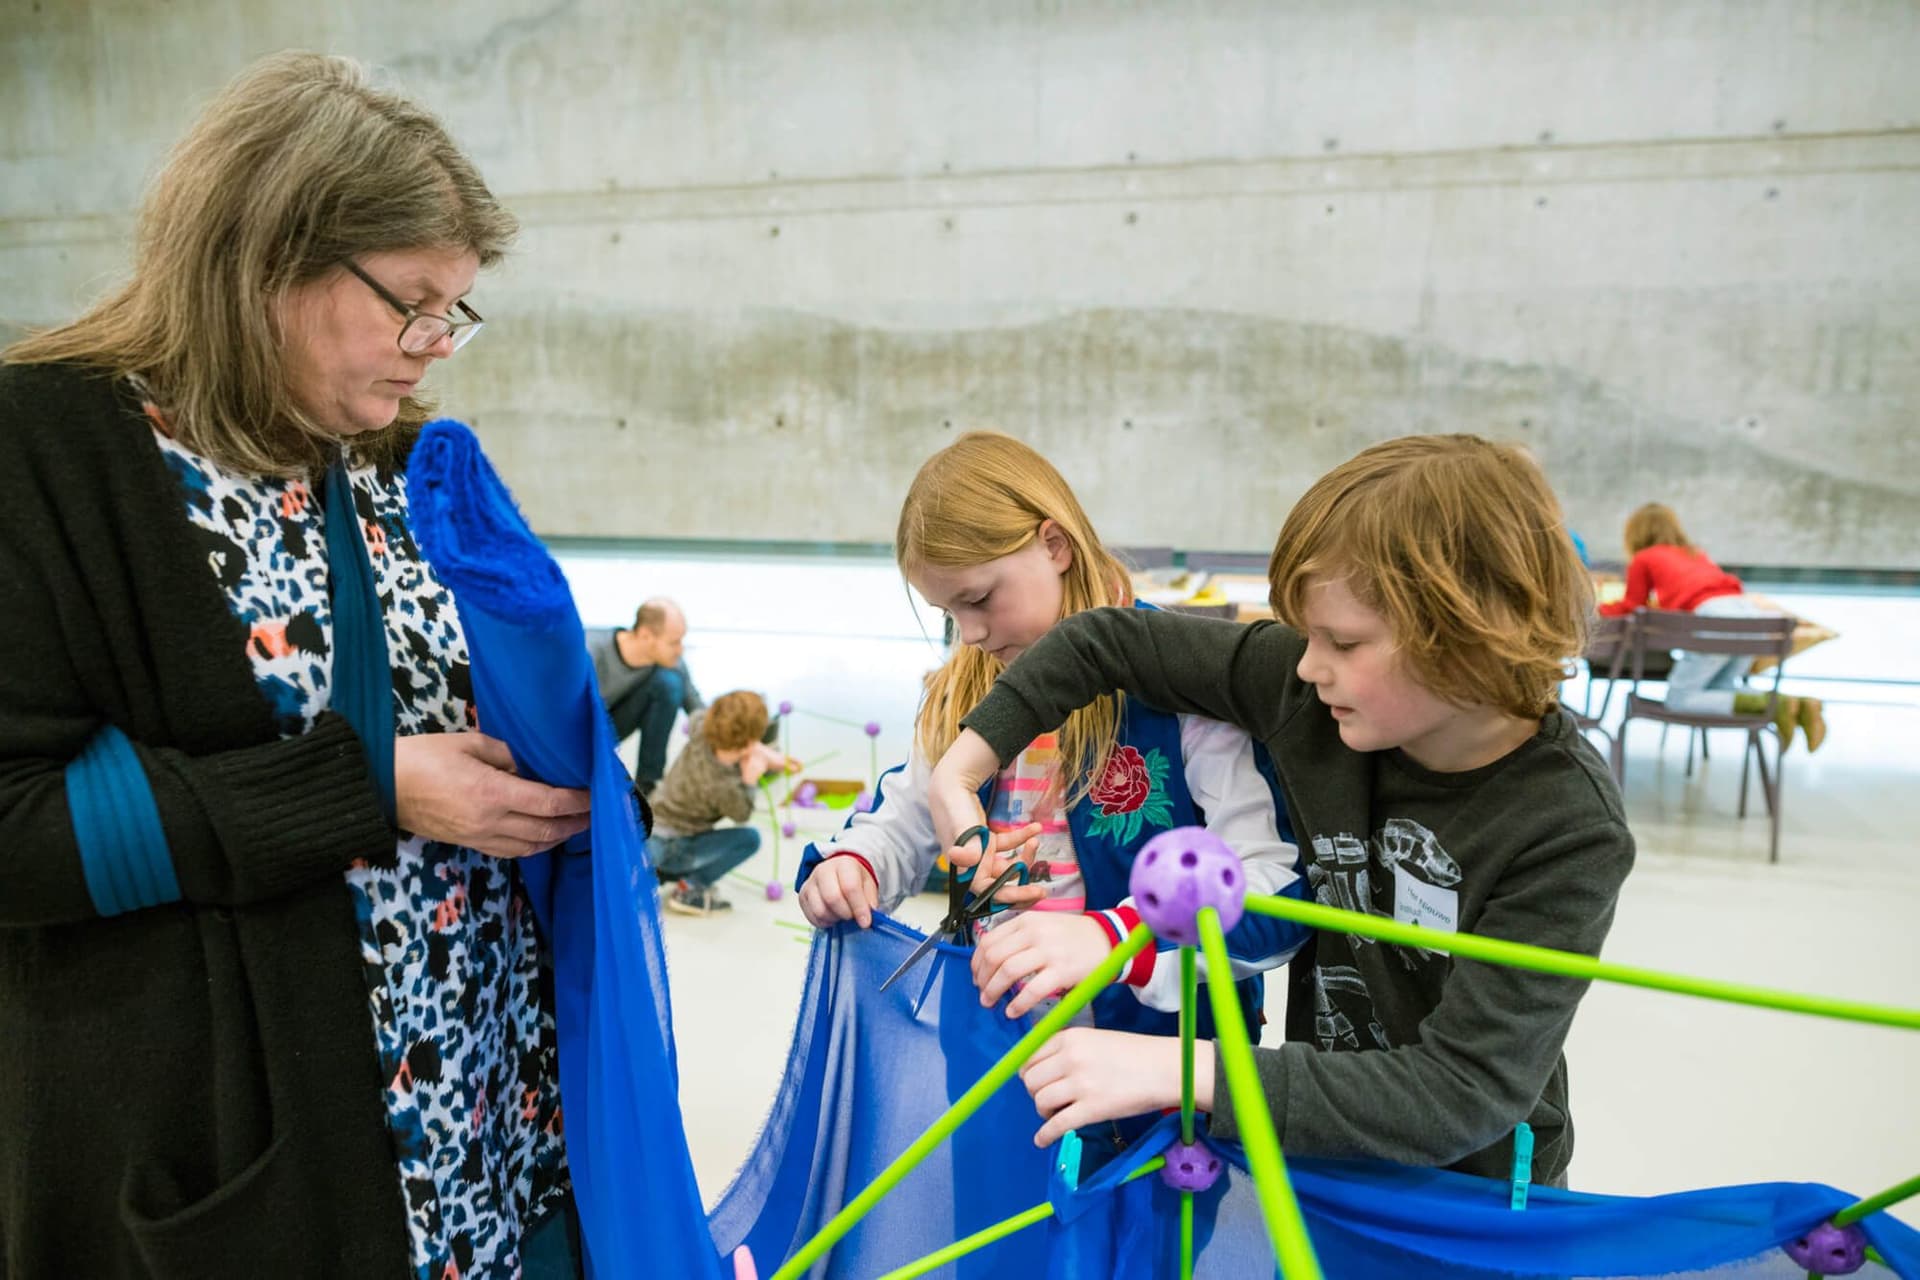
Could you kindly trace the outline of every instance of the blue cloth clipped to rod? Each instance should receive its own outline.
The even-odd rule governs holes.
[[[527,524],[466,425],[446,418],[426,425],[413,451],[406,480],[415,536],[436,573],[454,593],[468,647],[481,730],[506,742],[522,775],[551,785],[591,790],[591,829],[566,848],[515,860],[553,956],[562,1099],[568,1157],[590,1276],[603,1280],[648,1276],[722,1280],[724,1272],[710,1236],[678,1107],[678,1078],[655,872],[646,851],[635,799],[597,690],[583,632],[564,575]]]

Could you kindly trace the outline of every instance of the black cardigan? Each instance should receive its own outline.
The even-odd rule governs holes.
[[[411,1256],[351,897],[342,875],[353,860],[391,861],[395,840],[352,729],[329,712],[306,735],[280,740],[244,655],[245,627],[230,613],[148,425],[132,398],[106,377],[64,366],[0,366],[0,1274],[11,1280],[47,1276],[405,1276]],[[97,916],[86,888],[67,806],[63,770],[106,722],[127,733],[144,763],[170,844],[183,901],[108,918]]]

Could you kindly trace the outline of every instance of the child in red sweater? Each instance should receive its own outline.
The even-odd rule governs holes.
[[[1599,607],[1600,614],[1621,617],[1649,604],[1650,597],[1663,609],[1727,617],[1779,616],[1746,595],[1740,579],[1722,569],[1687,538],[1673,511],[1663,504],[1648,503],[1629,516],[1624,540],[1629,557],[1626,594],[1619,600]],[[1753,664],[1750,657],[1682,652],[1669,677],[1667,706],[1685,712],[1759,714],[1766,710],[1766,695],[1738,688]],[[1827,735],[1822,703],[1818,698],[1781,695],[1774,712],[1783,752],[1790,743],[1794,726],[1800,726],[1810,751],[1817,750]]]

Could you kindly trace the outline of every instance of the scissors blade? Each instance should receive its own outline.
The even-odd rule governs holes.
[[[883,982],[879,990],[883,992],[910,970],[934,948],[942,936],[939,931],[927,936],[895,971]]]

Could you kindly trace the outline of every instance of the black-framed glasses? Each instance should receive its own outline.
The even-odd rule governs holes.
[[[462,300],[454,304],[464,318],[460,319],[423,312],[403,302],[350,259],[342,259],[343,265],[405,319],[397,340],[399,348],[408,355],[422,355],[451,334],[453,350],[458,351],[483,328],[484,319]]]

